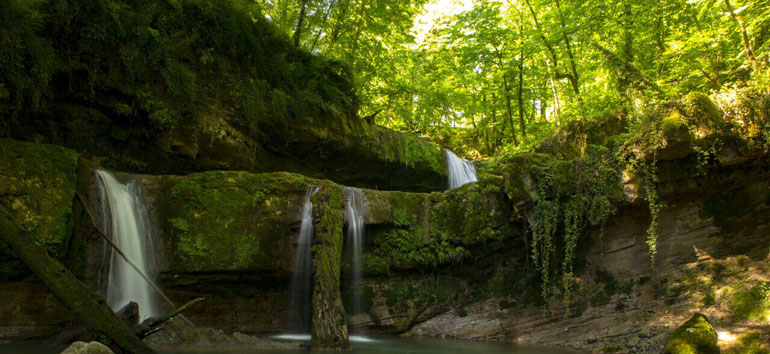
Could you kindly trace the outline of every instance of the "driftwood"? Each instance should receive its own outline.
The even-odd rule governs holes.
[[[89,217],[93,227],[102,238],[130,265],[134,268],[143,279],[169,304],[174,308],[176,308],[176,306],[148,276],[119,248],[105,232],[98,227],[94,217],[90,212],[84,198],[78,193],[76,193],[77,198],[80,202],[84,210]],[[190,325],[195,326],[192,322],[182,315],[180,313],[180,318]]]
[[[59,301],[72,313],[76,320],[88,329],[101,342],[106,344],[119,353],[153,353],[152,349],[138,338],[125,323],[119,320],[115,313],[106,305],[106,301],[100,296],[90,291],[88,287],[74,276],[61,262],[49,255],[47,249],[36,241],[37,237],[22,223],[15,219],[12,215],[4,206],[0,205],[0,238],[7,243],[21,261],[25,263],[32,273],[36,275]]]
[[[201,297],[188,302],[182,306],[168,314],[149,323],[145,325],[142,325],[137,334],[140,338],[144,338],[157,331],[162,329],[164,323],[176,316],[182,314],[180,313],[193,305],[198,302],[205,300],[206,299]]]

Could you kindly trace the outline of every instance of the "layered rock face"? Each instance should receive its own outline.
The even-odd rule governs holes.
[[[414,191],[432,191],[444,189],[447,172],[445,161],[440,147],[421,138],[368,123],[362,119],[348,115],[318,113],[310,120],[295,119],[286,121],[267,120],[261,124],[259,131],[243,126],[242,118],[230,112],[214,111],[194,122],[184,122],[178,127],[158,131],[150,122],[140,123],[111,116],[97,108],[68,103],[56,108],[59,113],[44,120],[46,126],[37,126],[41,119],[8,123],[15,139],[49,143],[65,146],[76,151],[85,158],[104,168],[127,172],[150,174],[175,174],[180,175],[209,170],[231,170],[255,172],[289,171],[311,177],[331,180],[344,185],[372,188]]]
[[[767,306],[761,300],[763,286],[770,278],[767,263],[770,241],[766,236],[770,225],[770,161],[766,154],[722,153],[720,163],[702,167],[696,155],[686,151],[658,161],[656,185],[662,206],[657,218],[657,251],[653,269],[647,241],[651,213],[639,195],[639,180],[631,175],[612,197],[617,208],[602,227],[588,227],[579,237],[570,296],[566,302],[557,294],[545,301],[541,297],[542,278],[531,262],[530,233],[538,175],[544,170],[552,171],[557,187],[567,191],[575,186],[564,182],[575,176],[572,166],[541,154],[521,154],[497,166],[480,166],[479,182],[444,192],[417,193],[362,190],[367,204],[363,287],[363,314],[345,315],[337,296],[348,293],[349,260],[340,257],[342,251],[341,185],[296,174],[214,171],[185,175],[142,175],[145,199],[162,244],[160,285],[177,304],[204,295],[207,303],[185,312],[195,324],[250,333],[274,333],[288,330],[287,297],[303,199],[309,186],[318,184],[330,192],[319,197],[314,222],[322,236],[316,239],[316,285],[331,301],[324,322],[346,319],[354,333],[402,334],[475,339],[510,340],[596,350],[616,348],[638,352],[660,352],[671,332],[698,310],[709,316],[717,330],[748,324],[765,327]],[[2,286],[19,301],[4,304],[8,318],[3,338],[43,337],[68,324],[69,319],[33,279],[6,279]],[[79,275],[96,289],[104,248],[89,231],[90,223],[75,204],[74,231],[66,257]],[[82,162],[76,185],[95,204],[90,185],[91,165]],[[22,299],[39,307],[20,306]]]

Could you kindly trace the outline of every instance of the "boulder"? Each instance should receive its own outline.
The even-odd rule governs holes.
[[[721,352],[717,344],[718,339],[717,333],[706,316],[700,313],[696,313],[693,317],[672,333],[664,350],[664,354],[688,354],[692,353],[705,354],[717,354]]]

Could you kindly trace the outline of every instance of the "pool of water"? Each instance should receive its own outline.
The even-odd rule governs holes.
[[[556,348],[539,346],[519,345],[508,343],[465,341],[461,340],[447,340],[420,338],[382,337],[369,337],[351,336],[353,350],[347,353],[368,354],[502,354],[574,354],[578,352]],[[306,348],[300,349],[230,349],[218,348],[216,349],[188,349],[172,351],[162,351],[158,353],[169,354],[183,354],[196,353],[219,354],[283,354],[306,353],[330,353],[326,351],[317,351]],[[7,354],[53,354],[61,352],[66,346],[53,346],[30,343],[17,343],[15,344],[0,344],[0,353]],[[277,336],[273,338],[301,341],[309,341],[309,336],[298,335],[290,337]]]

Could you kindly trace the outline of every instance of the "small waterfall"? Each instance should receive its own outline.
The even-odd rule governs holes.
[[[308,333],[310,329],[311,309],[312,267],[311,247],[313,240],[313,220],[312,216],[313,208],[311,200],[311,196],[318,190],[318,186],[309,186],[302,209],[302,216],[298,243],[296,246],[294,271],[292,277],[289,296],[289,326],[294,330],[298,330],[302,333]]]
[[[448,171],[448,180],[449,188],[456,188],[468,183],[478,181],[474,162],[460,158],[448,149],[444,149],[447,161]]]
[[[144,204],[140,182],[134,181],[125,184],[121,183],[109,172],[101,170],[96,171],[103,211],[104,229],[123,252],[149,277],[156,275],[155,268],[155,257],[152,240],[149,230],[147,209]],[[139,306],[140,320],[161,315],[158,311],[154,291],[135,269],[124,260],[122,256],[110,248],[109,259],[109,272],[107,284],[107,301],[113,310],[117,311],[130,302],[136,302]]]
[[[366,213],[366,207],[362,192],[359,188],[344,187],[345,207],[345,211],[344,215],[347,226],[347,231],[346,242],[351,263],[351,286],[350,290],[352,295],[352,314],[360,314],[362,311],[361,290],[362,256],[362,247],[364,232],[364,220]]]

